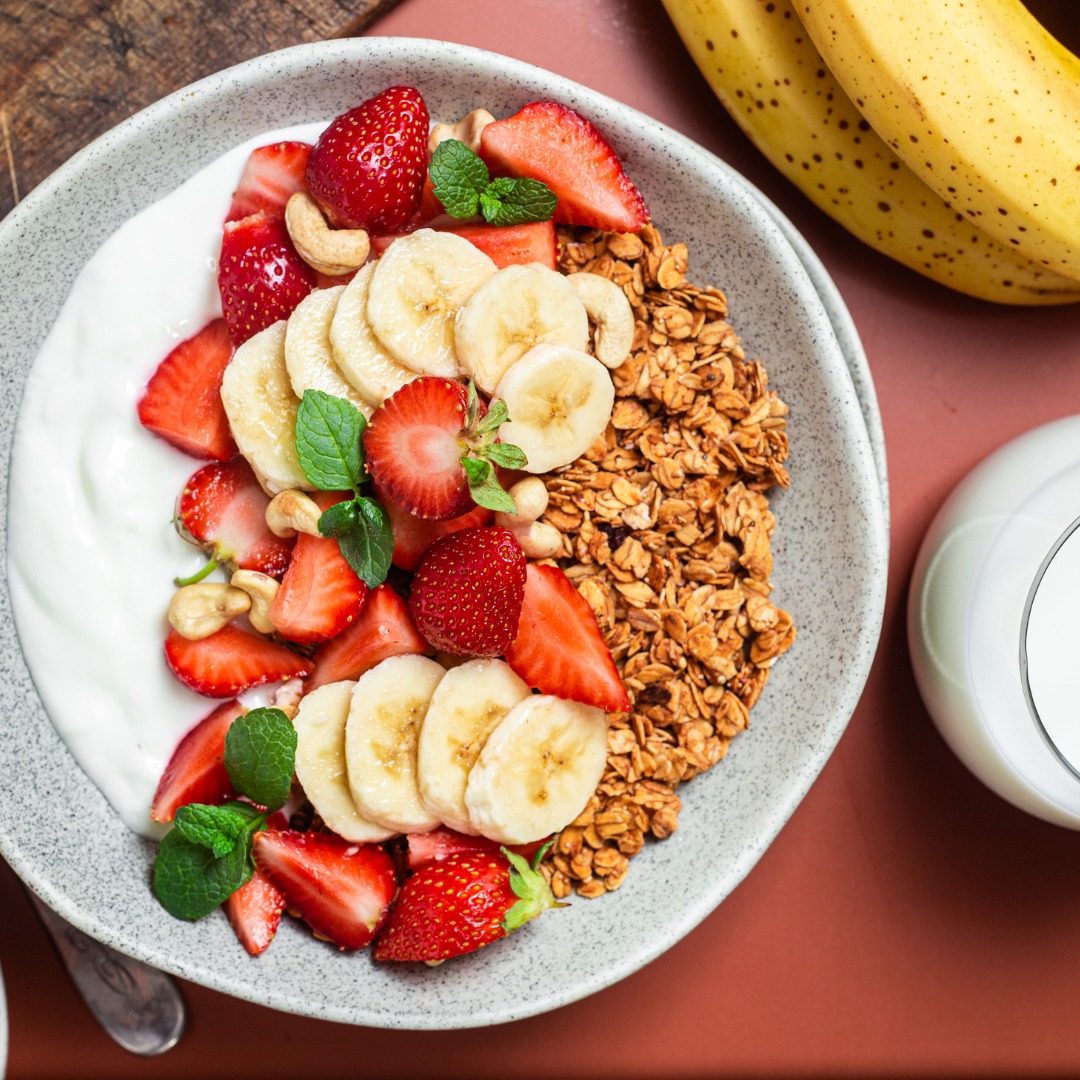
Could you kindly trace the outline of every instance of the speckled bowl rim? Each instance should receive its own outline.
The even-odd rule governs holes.
[[[430,979],[430,972],[401,971],[398,980],[410,1008],[384,1000],[321,1000],[288,984],[289,974],[300,980],[303,959],[322,972],[339,957],[306,938],[276,960],[273,949],[257,961],[219,956],[231,939],[228,927],[169,923],[148,897],[110,890],[109,872],[66,864],[53,839],[62,833],[61,806],[113,831],[112,815],[100,794],[74,764],[40,705],[17,641],[6,578],[0,596],[0,626],[8,675],[0,691],[9,721],[18,713],[20,742],[4,741],[0,763],[56,768],[63,784],[36,819],[0,787],[0,851],[23,879],[56,910],[83,931],[131,955],[203,985],[290,1012],[358,1024],[425,1029],[479,1026],[513,1020],[555,1008],[604,988],[641,968],[694,928],[743,879],[804,796],[845,729],[864,686],[880,632],[887,562],[882,494],[859,399],[821,298],[781,229],[746,189],[740,192],[703,152],[683,142],[679,150],[687,167],[714,178],[731,203],[752,220],[780,280],[811,323],[822,377],[835,399],[835,422],[852,480],[853,520],[861,541],[856,553],[866,574],[841,665],[837,658],[832,712],[783,784],[765,791],[754,835],[739,836],[740,849],[684,899],[660,934],[637,933],[598,969],[595,964],[584,976],[547,974],[542,990],[525,981],[518,995],[482,1005],[445,996],[465,990],[489,994],[508,967],[493,948],[443,969],[449,989]],[[662,124],[564,78],[482,50],[419,39],[365,38],[297,46],[225,70],[154,104],[83,149],[32,193],[0,225],[0,264],[16,270],[27,249],[20,244],[51,207],[95,206],[85,181],[108,176],[111,154],[161,125],[190,122],[189,111],[242,89],[265,88],[291,72],[368,60],[459,65],[493,80],[509,76],[536,96],[558,97],[588,113],[610,113],[658,146],[670,138]],[[0,344],[6,375],[0,434],[4,457],[2,498],[5,520],[11,443],[25,376],[34,355],[15,355]],[[41,343],[81,262],[45,296],[18,296],[19,275],[10,276],[15,286],[0,299],[0,313],[16,299],[26,305],[27,337]],[[628,889],[578,911],[578,929],[613,931],[607,911],[629,910]],[[511,962],[522,971],[541,964],[542,925],[516,945]],[[650,853],[654,873],[661,874],[686,842],[680,833]],[[99,243],[116,227],[98,222],[84,240]],[[153,192],[129,196],[131,214],[160,195]],[[91,880],[101,896],[71,898]],[[125,835],[126,853],[140,846],[148,859],[149,845]],[[711,800],[721,789],[699,787],[689,793],[691,802],[707,789]],[[737,739],[728,759],[741,758]],[[191,172],[207,162],[193,157]],[[206,938],[184,937],[197,928]],[[692,849],[709,841],[698,835]]]

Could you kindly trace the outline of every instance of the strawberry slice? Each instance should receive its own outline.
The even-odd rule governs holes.
[[[138,416],[144,427],[186,453],[199,458],[227,461],[236,451],[220,395],[222,377],[233,351],[232,339],[223,319],[214,319],[196,334],[176,345],[162,361],[151,377],[137,406]]]
[[[264,637],[229,624],[209,637],[199,640],[188,640],[172,629],[164,643],[167,662],[178,679],[195,691],[209,697],[230,697],[256,686],[309,675],[313,667],[311,662],[291,650]]]
[[[365,672],[388,657],[405,654],[423,654],[429,650],[428,644],[416,629],[406,603],[389,585],[383,584],[372,590],[358,618],[345,631],[318,647],[313,656],[314,673],[306,680],[304,688],[306,694],[322,685],[343,680],[356,680]]]
[[[223,314],[234,343],[238,345],[278,320],[287,318],[316,284],[316,273],[300,258],[292,244],[282,219],[265,211],[225,223],[218,269],[218,284]]]
[[[631,702],[593,613],[587,602],[577,591],[561,569],[551,565],[529,564],[517,636],[505,653],[505,658],[515,672],[533,688],[544,693],[589,704],[609,712],[630,710]]]
[[[437,231],[454,233],[468,240],[480,250],[487,254],[499,268],[511,265],[538,262],[553,270],[557,269],[557,241],[554,220],[509,226],[496,226],[477,222],[462,224],[449,217],[424,223],[416,222]],[[405,233],[371,237],[371,246],[376,255],[381,255],[391,243]]]
[[[379,845],[350,843],[338,837],[321,833],[271,829],[257,834],[253,843],[253,856],[258,869],[283,893],[290,910],[295,909],[315,932],[345,949],[354,950],[368,945],[386,921],[397,887],[394,865],[388,854]]]
[[[435,521],[419,518],[401,508],[376,487],[375,494],[389,516],[395,543],[392,563],[404,570],[415,570],[424,554],[434,541],[442,536],[464,529],[490,525],[494,516],[493,511],[477,506],[461,516],[444,521]]]
[[[488,124],[482,131],[479,152],[494,176],[532,177],[546,183],[558,199],[554,221],[622,232],[638,231],[649,222],[649,211],[641,194],[627,176],[615,152],[592,123],[568,107],[552,101],[527,103],[515,116]]]
[[[306,169],[312,146],[302,141],[284,141],[256,148],[249,156],[232,199],[226,222],[231,222],[264,211],[274,215],[283,215],[289,198],[296,192],[304,190]]]
[[[286,902],[284,894],[257,868],[247,883],[228,897],[223,904],[224,911],[239,940],[249,954],[257,956],[267,949],[276,934]]]
[[[301,644],[312,644],[322,642],[340,633],[360,614],[368,594],[368,587],[356,574],[342,555],[337,540],[300,532],[296,538],[289,564],[271,608],[269,617],[276,630],[286,639]],[[347,496],[343,493],[316,492],[314,498],[322,511]]]
[[[440,862],[452,855],[471,853],[498,854],[503,846],[531,861],[539,849],[545,845],[546,839],[522,845],[504,845],[486,837],[462,834],[443,825],[433,831],[406,835],[407,865],[409,870],[414,871],[432,863]]]
[[[265,512],[270,501],[245,459],[238,456],[225,463],[213,462],[200,468],[189,478],[177,503],[177,520],[187,538],[206,550],[212,558],[236,568],[257,570],[275,577],[285,573],[294,541],[276,537],[266,525]]]
[[[150,814],[152,820],[165,823],[172,821],[177,808],[191,803],[219,804],[235,798],[236,794],[224,765],[225,736],[233,721],[247,711],[237,700],[231,700],[220,705],[188,731],[176,746],[162,775],[152,800]]]
[[[420,92],[410,87],[394,86],[334,119],[325,129],[311,153],[306,174],[307,187],[334,227],[365,228],[369,233],[393,231],[406,223],[418,208],[427,167],[428,112]]]

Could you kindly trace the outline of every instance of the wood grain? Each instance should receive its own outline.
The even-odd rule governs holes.
[[[240,61],[293,44],[356,34],[399,0],[180,0],[0,0],[0,218],[7,214],[16,202],[77,150],[125,118],[177,88]]]

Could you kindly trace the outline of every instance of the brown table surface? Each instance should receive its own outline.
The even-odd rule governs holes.
[[[77,998],[12,872],[0,863],[0,958],[10,1010],[9,1076],[207,1077],[230,1076],[540,1077],[767,1075],[1080,1075],[1080,837],[1024,815],[983,788],[955,759],[935,731],[915,689],[906,647],[904,605],[912,561],[931,517],[955,483],[990,450],[1035,425],[1076,411],[1080,398],[1080,309],[1010,310],[968,300],[931,285],[856,243],[775,174],[716,105],[653,0],[405,0],[363,32],[435,38],[489,48],[553,70],[650,113],[718,153],[768,193],[794,220],[834,276],[862,335],[877,386],[889,455],[893,509],[889,595],[879,653],[851,725],[808,797],[744,883],[699,928],[646,969],[593,997],[544,1016],[488,1029],[443,1033],[410,1033],[354,1028],[288,1016],[184,983],[191,1020],[178,1048],[149,1062],[126,1055],[103,1035]],[[277,46],[352,28],[369,6],[358,2],[267,4],[257,35],[245,21],[254,5],[203,0],[176,6],[184,35],[210,27],[214,48],[170,64],[144,51],[161,43],[162,19],[133,15],[170,6],[93,0],[101,63],[72,64],[57,8],[22,0],[0,0],[0,97],[22,193],[90,136],[188,78]],[[1075,0],[1031,4],[1076,49]],[[65,151],[54,159],[35,139],[49,129]],[[10,176],[3,175],[0,211],[10,209]],[[55,103],[70,102],[70,121]]]

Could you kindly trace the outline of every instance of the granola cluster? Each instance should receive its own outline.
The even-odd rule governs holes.
[[[687,282],[688,251],[682,242],[666,247],[654,226],[633,235],[567,229],[560,237],[561,269],[567,273],[587,271],[615,280],[631,302],[637,321],[632,355],[613,375],[617,396],[611,424],[585,456],[548,476],[549,506],[543,518],[565,534],[557,560],[592,608],[634,702],[633,712],[613,720],[604,779],[582,814],[560,833],[545,864],[555,896],[598,896],[619,886],[648,835],[662,840],[676,830],[681,803],[677,786],[720,762],[760,695],[772,664],[795,640],[792,617],[770,601],[774,521],[765,492],[775,485],[788,486],[786,406],[767,385],[766,371],[758,360],[748,360],[727,320],[725,294]]]

